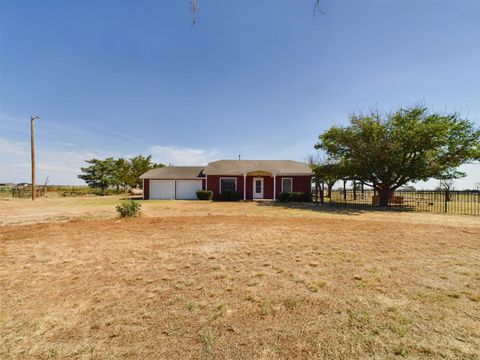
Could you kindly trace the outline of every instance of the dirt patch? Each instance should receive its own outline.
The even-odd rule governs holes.
[[[268,202],[232,202],[182,201],[166,201],[150,200],[140,202],[142,206],[142,213],[144,217],[151,217],[194,216],[198,217],[219,216],[246,216],[276,218],[296,218],[362,220],[370,222],[386,222],[402,223],[404,227],[410,224],[429,224],[448,225],[454,227],[461,227],[480,228],[480,216],[449,215],[441,214],[388,211],[378,211],[351,209],[345,208],[317,207],[313,204],[287,204]],[[25,199],[18,199],[0,200],[0,224],[5,226],[76,220],[86,220],[112,218],[116,217],[115,207],[125,196],[113,196],[97,197],[61,198],[57,197],[49,198],[39,198],[35,202]]]
[[[213,214],[219,210],[214,204],[202,209],[188,203],[181,216],[167,216],[167,210],[149,209],[149,216],[162,211],[162,217],[127,220],[110,219],[0,227],[0,358],[32,358],[258,358],[273,359],[296,358],[392,358],[400,355],[411,358],[478,358],[480,346],[480,228],[449,222],[431,224],[395,222],[380,216],[370,221],[362,215],[354,216],[330,213],[299,217],[295,210],[275,208],[267,215],[264,208],[231,207],[229,216]],[[180,204],[167,204],[173,215],[182,210]]]

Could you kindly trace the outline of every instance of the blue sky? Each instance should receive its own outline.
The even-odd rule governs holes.
[[[376,107],[387,111],[421,102],[435,111],[457,111],[480,125],[480,46],[479,1],[323,0],[323,15],[313,18],[313,0],[201,0],[197,24],[192,30],[189,1],[124,1],[112,0],[44,1],[2,0],[0,4],[0,178],[0,182],[29,181],[29,117],[31,113],[43,116],[37,123],[38,178],[43,182],[47,175],[56,184],[82,184],[76,177],[84,160],[93,157],[153,154],[156,161],[181,165],[196,165],[220,158],[258,158],[303,160],[310,153],[319,133],[331,126],[346,124],[350,113]],[[470,176],[457,182],[457,188],[472,187],[480,180],[480,164],[465,167]]]

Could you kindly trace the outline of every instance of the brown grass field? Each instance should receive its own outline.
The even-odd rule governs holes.
[[[141,359],[388,359],[393,358],[480,359],[480,217],[410,213],[316,209],[311,206],[285,206],[266,203],[233,203],[182,201],[142,201],[143,217],[124,220],[116,219],[114,209],[119,197],[43,198],[33,203],[27,200],[0,200],[0,280],[0,359],[114,359],[118,358]]]

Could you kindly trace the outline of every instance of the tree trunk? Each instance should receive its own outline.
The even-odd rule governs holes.
[[[354,200],[357,200],[356,186],[357,186],[356,180],[353,180],[353,196]]]
[[[320,184],[320,198],[322,206],[324,205],[324,181],[322,180]]]
[[[327,184],[328,192],[328,198],[331,199],[332,191],[333,184],[329,183]]]
[[[391,190],[388,188],[384,189],[380,189],[378,190],[379,198],[379,205],[382,207],[388,207],[389,203],[390,196],[391,194]]]

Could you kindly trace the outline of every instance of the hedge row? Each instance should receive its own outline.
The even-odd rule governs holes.
[[[241,198],[239,192],[235,191],[223,191],[221,194],[221,199],[225,201],[239,201]]]
[[[278,197],[278,200],[284,202],[310,202],[310,194],[302,192],[281,192]],[[223,191],[221,194],[221,200],[226,201],[237,201],[241,200],[240,192],[234,191]],[[213,196],[213,192],[208,190],[200,190],[196,192],[197,199],[202,200],[212,200]]]
[[[278,197],[278,200],[284,202],[309,202],[310,200],[310,196],[308,193],[302,192],[281,192]]]

